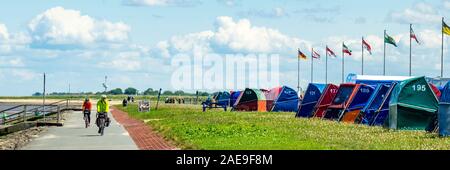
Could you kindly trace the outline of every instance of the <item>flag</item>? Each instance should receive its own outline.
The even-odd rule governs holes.
[[[298,57],[299,59],[303,59],[306,60],[307,59],[306,55],[301,52],[299,48],[298,51]]]
[[[330,49],[331,48],[326,47],[326,53],[330,56],[336,57],[335,53]]]
[[[450,28],[443,20],[442,26],[443,24],[442,29],[443,33],[447,35],[450,35]]]
[[[368,51],[371,56],[372,54],[371,50],[372,50],[370,45],[363,39],[362,38],[362,43],[364,48]]]
[[[415,40],[419,45],[420,43],[417,38],[417,37],[414,32],[412,28],[410,30],[410,38]]]
[[[384,43],[386,43],[394,45],[396,48],[397,46],[397,45],[395,41],[392,37],[387,34],[385,34],[384,41]]]
[[[343,45],[343,52],[349,55],[352,55],[352,51],[344,44]]]
[[[316,53],[318,52],[313,51],[312,58],[319,59],[320,59],[320,54]]]

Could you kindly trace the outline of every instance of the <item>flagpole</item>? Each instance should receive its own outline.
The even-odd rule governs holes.
[[[410,49],[409,53],[410,51],[410,55],[409,58],[410,56],[409,61],[409,75],[411,78],[412,73],[410,72],[412,72],[411,68],[412,64],[412,45],[411,38],[412,40],[411,36],[412,24],[410,24],[410,36],[409,41],[410,45]]]
[[[313,83],[313,59],[314,61],[313,53],[313,49],[312,47],[311,56],[311,83]]]
[[[326,51],[325,49],[326,53],[325,52],[326,56],[326,64],[325,77],[325,84],[327,84],[328,83],[327,78],[327,66],[328,60],[327,62],[328,58],[328,50],[327,52],[328,46],[326,46]]]
[[[362,65],[361,74],[364,75],[364,51],[363,42],[364,38],[362,36],[361,47],[362,51],[361,56],[362,54]]]
[[[344,43],[342,43],[342,83],[344,83],[344,50],[343,49]]]
[[[444,29],[443,31],[444,27],[443,28],[444,24],[444,17],[442,17],[442,22],[441,35],[442,33],[441,38],[441,80],[443,77],[443,56],[444,50],[443,52],[444,48],[444,44],[443,46],[444,40]]]
[[[300,94],[300,56],[297,56],[298,60],[298,85],[297,83],[298,94]],[[300,49],[298,47],[298,52],[296,53],[299,53]]]
[[[383,65],[383,76],[387,75],[385,73],[385,69],[386,61],[385,63],[386,55],[386,30],[384,30],[384,50]]]

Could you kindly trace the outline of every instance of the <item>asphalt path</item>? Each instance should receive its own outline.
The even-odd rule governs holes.
[[[95,124],[95,111],[92,111],[91,118],[91,125],[89,128],[85,128],[85,126],[82,113],[75,111],[71,113],[68,113],[64,122],[64,126],[60,127],[49,127],[47,131],[41,134],[21,149],[26,150],[137,150],[138,148],[124,127],[117,122],[109,112],[109,116],[111,120],[110,126],[105,128],[105,132],[103,136],[98,133],[98,129]]]

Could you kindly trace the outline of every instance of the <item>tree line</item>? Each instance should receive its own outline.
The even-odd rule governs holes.
[[[131,87],[130,87],[123,90],[122,88],[115,88],[109,91],[105,92],[86,92],[76,93],[60,92],[56,92],[48,93],[47,95],[53,96],[74,95],[100,95],[104,94],[111,95],[158,95],[159,91],[159,90],[151,88],[146,89],[145,91],[141,92],[135,88]],[[179,90],[176,91],[164,90],[161,95],[172,96],[170,95],[179,96],[194,96],[197,94],[195,93],[190,93]],[[198,94],[200,96],[207,96],[211,94],[207,92],[203,92],[199,91]],[[31,96],[42,96],[42,92],[36,92]]]

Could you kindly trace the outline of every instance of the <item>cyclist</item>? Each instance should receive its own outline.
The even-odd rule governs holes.
[[[83,103],[82,108],[82,112],[84,116],[87,116],[88,120],[89,125],[90,123],[90,119],[91,121],[90,117],[92,106],[92,105],[89,98],[87,97],[86,97],[84,102]]]
[[[109,125],[110,120],[108,116],[109,108],[109,103],[107,99],[107,97],[106,95],[102,95],[100,100],[97,102],[97,116],[98,114],[105,114],[106,120],[106,126],[110,126]],[[99,126],[98,121],[98,119],[99,121],[98,116],[97,117],[96,123],[99,128]],[[100,132],[100,127],[98,132],[99,134]]]

